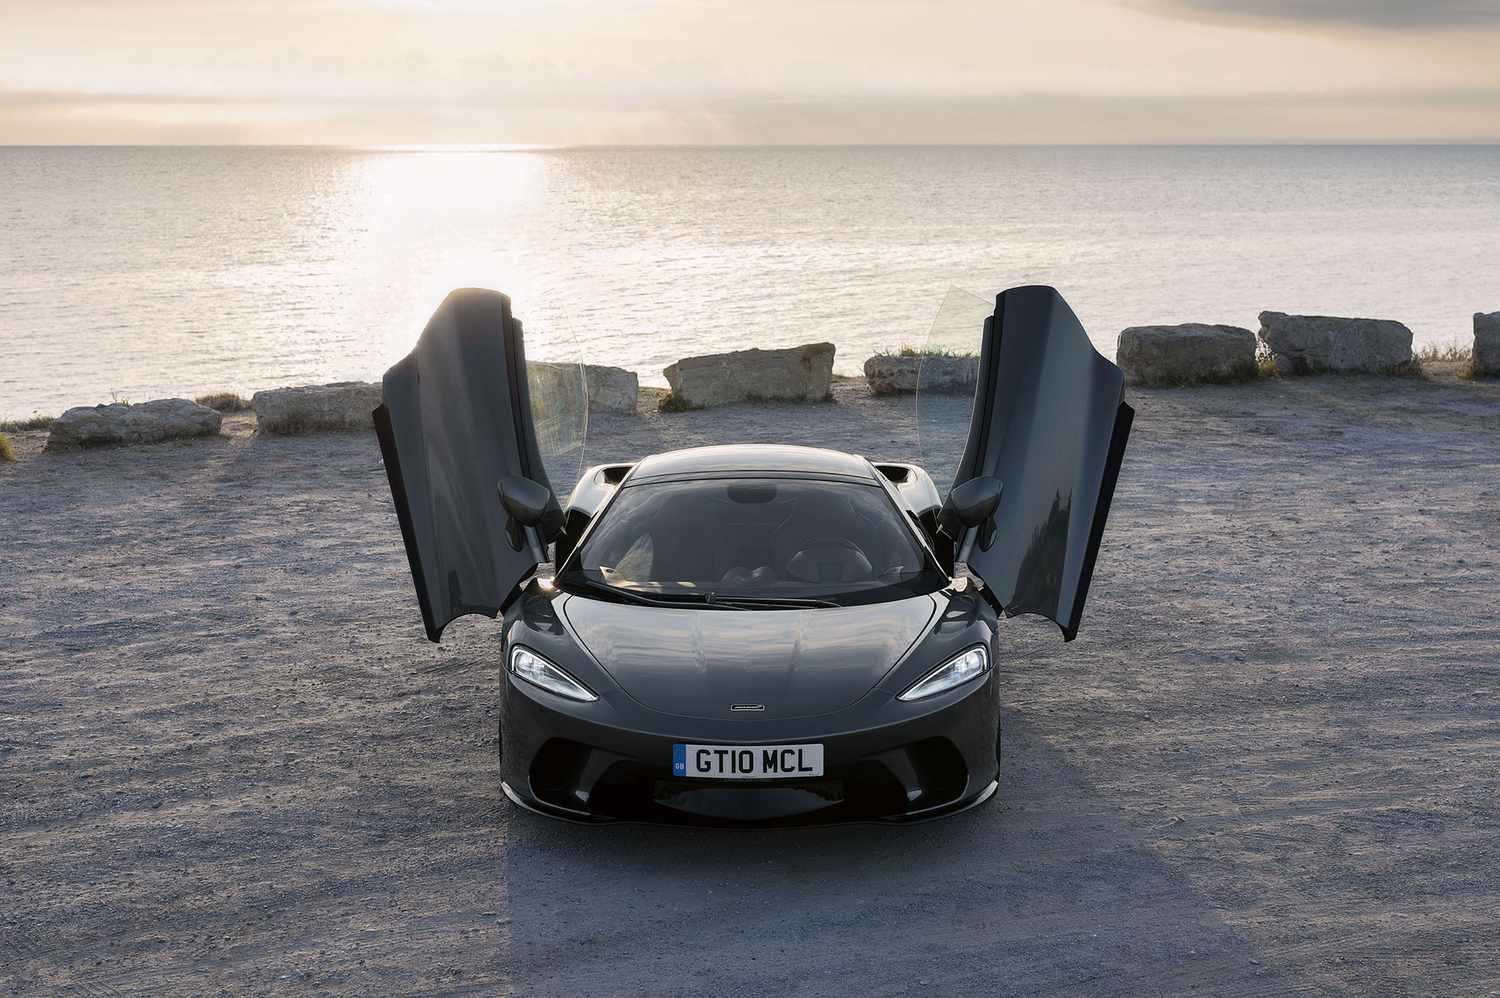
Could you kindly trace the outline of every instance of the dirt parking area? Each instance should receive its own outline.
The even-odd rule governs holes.
[[[517,995],[1476,994],[1500,990],[1500,383],[1324,377],[1235,387],[1131,392],[1138,419],[1079,640],[1065,646],[1050,622],[1012,620],[1004,676],[1005,764],[998,798],[969,814],[916,827],[727,832],[563,825],[517,811],[501,796],[496,769],[497,628],[480,617],[454,623],[440,647],[425,642],[373,436],[253,437],[250,417],[229,418],[224,439],[62,455],[40,454],[41,434],[14,434],[21,462],[0,467],[0,994],[132,994],[470,992]],[[831,405],[761,405],[594,421],[587,457],[603,462],[696,443],[803,441],[889,459],[919,459],[911,398],[878,400],[846,382]],[[965,428],[958,419],[926,455],[938,476],[951,470]]]

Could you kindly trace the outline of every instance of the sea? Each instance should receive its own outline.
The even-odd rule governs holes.
[[[1050,283],[1070,302],[1101,352],[1112,357],[1119,330],[1130,325],[1196,321],[1257,328],[1260,310],[1399,318],[1422,345],[1469,344],[1474,311],[1500,311],[1500,146],[1232,147],[744,147],[602,148],[0,147],[0,419],[58,412],[73,405],[375,378],[409,349],[448,290],[475,285],[508,292],[525,323],[530,356],[629,367],[648,385],[664,385],[663,368],[683,356],[831,340],[838,373],[858,374],[870,353],[923,344],[951,292],[988,299],[1010,285]]]

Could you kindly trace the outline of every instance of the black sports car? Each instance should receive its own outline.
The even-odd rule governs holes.
[[[386,373],[375,421],[428,638],[460,614],[502,615],[501,785],[517,805],[584,822],[622,819],[740,825],[928,818],[976,805],[996,791],[999,756],[999,614],[1041,613],[1074,638],[1132,420],[1119,369],[1097,354],[1067,304],[1049,287],[1022,287],[1000,294],[984,329],[969,437],[954,485],[944,497],[922,468],[801,446],[720,446],[670,452],[586,470],[563,507],[553,495],[538,448],[520,326],[503,294],[477,290],[455,291],[438,309],[412,353]],[[553,572],[538,575],[551,544]]]

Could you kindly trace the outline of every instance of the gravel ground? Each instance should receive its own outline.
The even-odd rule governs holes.
[[[496,774],[496,628],[479,617],[454,623],[440,647],[423,638],[373,437],[254,438],[250,416],[228,419],[225,439],[63,455],[40,455],[42,434],[14,434],[22,462],[0,467],[0,993],[509,992],[519,994],[1480,994],[1500,992],[1500,618],[1500,383],[1329,378],[1131,394],[1139,416],[1079,641],[1065,646],[1049,622],[1011,621],[1001,793],[987,807],[934,824],[769,833],[574,827],[518,812],[502,798]],[[805,441],[887,458],[917,459],[911,399],[875,400],[846,382],[832,405],[756,406],[595,422],[588,459],[613,460],[704,442]],[[931,466],[950,469],[964,428],[953,419]]]

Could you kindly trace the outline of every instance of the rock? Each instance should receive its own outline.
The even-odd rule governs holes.
[[[606,412],[625,415],[635,415],[637,411],[638,394],[639,390],[638,377],[635,372],[615,367],[596,365],[585,365],[585,376],[591,412]]]
[[[543,422],[558,427],[566,425],[583,429],[586,424],[583,419],[586,392],[580,383],[581,366],[577,364],[536,362],[527,361],[527,377],[534,422],[541,435]]]
[[[381,383],[341,382],[331,384],[282,388],[256,392],[251,400],[257,419],[257,432],[271,434],[297,434],[323,432],[373,432],[372,412],[382,401]]]
[[[946,394],[973,393],[977,382],[978,358],[971,356],[908,356],[884,354],[870,357],[864,364],[865,377],[872,393],[876,395],[905,394],[916,392],[920,380],[922,390]]]
[[[671,387],[673,396],[683,404],[694,407],[711,406],[746,400],[822,401],[829,398],[835,347],[830,343],[818,343],[783,349],[764,350],[756,349],[685,358],[667,367],[664,373]]]
[[[1474,314],[1474,336],[1472,370],[1476,376],[1500,376],[1500,312]]]
[[[637,412],[638,378],[637,373],[620,368],[597,365],[583,365],[590,412],[603,412],[633,416]],[[576,388],[572,387],[579,365],[573,364],[528,361],[528,376],[534,405],[541,401],[536,397],[561,388],[566,384],[568,390],[576,394]]]
[[[1266,310],[1260,314],[1260,338],[1272,352],[1281,375],[1327,372],[1399,373],[1412,365],[1412,332],[1403,324],[1394,320],[1291,315]]]
[[[221,429],[222,414],[186,399],[174,398],[134,404],[120,403],[68,409],[52,423],[45,447],[49,452],[86,447],[151,443],[173,439],[217,435]]]
[[[1177,325],[1158,325],[1131,327],[1121,331],[1118,341],[1116,362],[1125,371],[1127,383],[1139,385],[1174,385],[1206,382],[1219,383],[1252,379],[1256,374],[1256,338],[1250,330],[1234,326],[1188,323]]]

